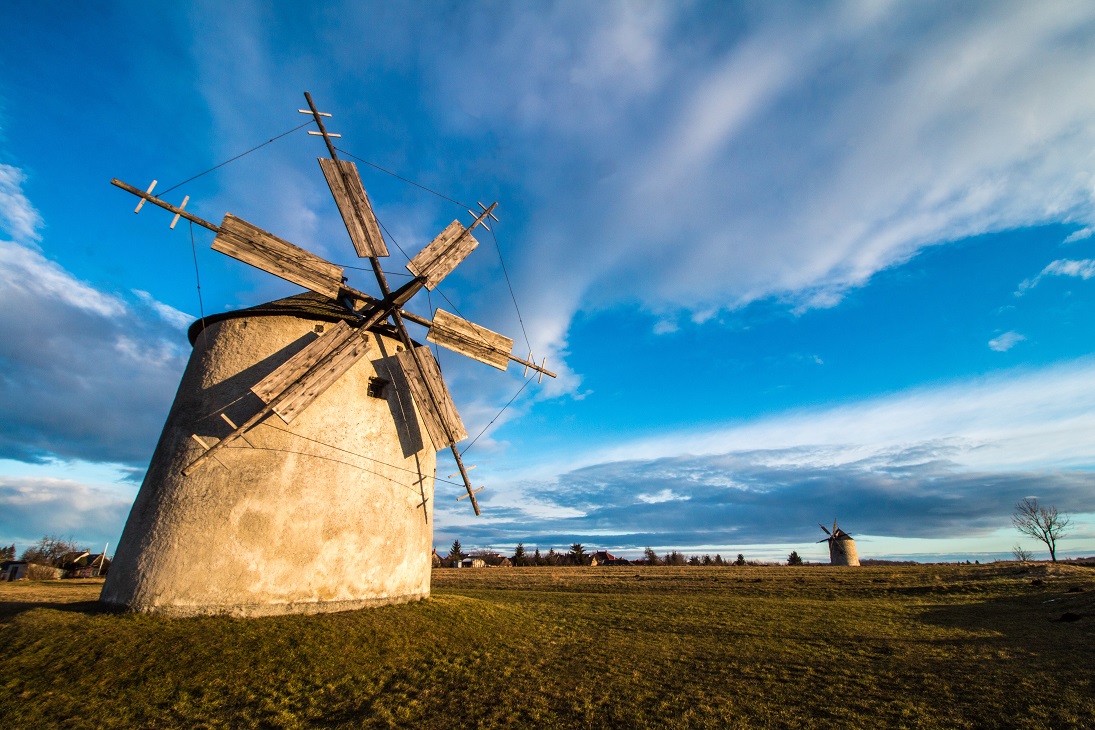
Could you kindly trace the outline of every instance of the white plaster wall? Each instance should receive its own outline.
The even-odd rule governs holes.
[[[435,451],[419,425],[409,394],[392,384],[383,400],[366,396],[369,379],[379,373],[390,380],[383,358],[403,347],[396,340],[369,333],[370,352],[288,426],[273,414],[187,477],[180,471],[202,452],[191,433],[213,443],[232,429],[219,415],[223,412],[236,424],[243,423],[263,405],[248,389],[314,338],[317,323],[330,330],[331,323],[289,316],[233,318],[210,324],[198,339],[147,474],[133,506],[100,600],[126,610],[182,615],[214,614],[255,615],[332,611],[425,598],[429,595]],[[410,422],[402,421],[401,410],[410,412]]]

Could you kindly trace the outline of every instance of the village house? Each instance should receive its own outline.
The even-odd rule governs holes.
[[[605,566],[630,565],[632,562],[624,558],[619,558],[606,551],[596,551],[590,555],[590,561],[589,565],[594,566]]]
[[[88,550],[68,553],[62,557],[61,566],[64,578],[90,578],[107,574],[110,565],[110,561],[105,554],[91,554]]]

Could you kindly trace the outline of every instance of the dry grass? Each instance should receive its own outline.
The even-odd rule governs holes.
[[[841,569],[810,567],[485,569],[435,571],[433,599],[416,604],[312,617],[166,619],[97,612],[99,581],[0,584],[0,725],[7,728],[81,727],[622,727],[1093,727],[1095,712],[1095,571],[1067,566],[992,565]]]

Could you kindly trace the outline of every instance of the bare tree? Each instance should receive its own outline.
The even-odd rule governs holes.
[[[80,548],[72,537],[64,538],[53,535],[46,535],[32,546],[24,550],[21,558],[27,562],[57,567],[61,567],[62,561],[66,554],[73,552],[80,552]]]
[[[1015,560],[1019,562],[1025,562],[1033,558],[1031,553],[1018,544],[1016,544],[1012,550],[1012,554]]]
[[[1044,543],[1048,547],[1052,561],[1056,562],[1055,550],[1057,541],[1067,532],[1070,526],[1070,519],[1067,513],[1059,513],[1055,506],[1044,507],[1039,505],[1036,499],[1027,498],[1016,504],[1012,519],[1013,524],[1017,530]]]
[[[644,550],[644,556],[647,565],[657,565],[661,562],[656,552],[648,545]]]

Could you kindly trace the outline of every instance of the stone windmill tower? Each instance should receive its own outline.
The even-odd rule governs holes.
[[[819,523],[819,527],[826,533],[828,537],[817,542],[827,542],[830,554],[830,564],[836,566],[859,566],[860,564],[855,544],[851,536],[839,528],[835,520],[831,531]]]
[[[468,437],[431,351],[409,337],[405,320],[428,327],[427,340],[503,370],[511,360],[554,378],[543,366],[511,355],[513,340],[439,309],[430,321],[402,309],[421,288],[433,289],[479,244],[470,232],[493,216],[496,204],[483,208],[468,228],[455,220],[407,264],[411,281],[392,291],[378,260],[389,254],[355,164],[339,159],[323,118],[306,92],[309,110],[331,156],[318,160],[358,256],[369,259],[380,294],[375,297],[347,286],[342,268],[228,213],[218,226],[176,206],[146,192],[115,179],[115,185],[151,203],[188,220],[217,233],[212,248],[310,290],[303,294],[247,309],[204,318],[189,330],[194,348],[147,473],[131,511],[100,599],[106,604],[132,611],[182,615],[210,614],[261,615],[334,611],[419,599],[429,596],[435,451],[450,448],[476,515],[480,508],[456,443]]]

